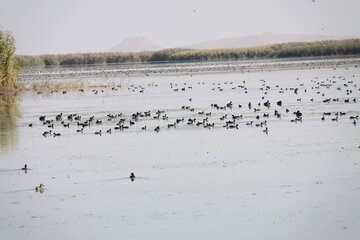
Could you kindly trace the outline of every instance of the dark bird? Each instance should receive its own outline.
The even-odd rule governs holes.
[[[132,180],[130,181],[134,181],[136,177],[135,176],[133,172],[131,173],[129,178]]]
[[[23,168],[21,170],[27,171],[28,169],[27,164],[25,164]]]

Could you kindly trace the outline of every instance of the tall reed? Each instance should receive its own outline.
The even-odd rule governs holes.
[[[8,91],[12,91],[16,89],[16,78],[17,70],[15,58],[15,40],[12,34],[8,31],[0,29],[0,92]]]

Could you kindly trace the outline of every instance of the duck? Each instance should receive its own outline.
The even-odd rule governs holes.
[[[38,192],[43,193],[45,189],[44,190],[44,186],[41,182],[38,187],[37,185],[35,188],[35,191]]]
[[[62,113],[60,113],[60,114],[56,116],[56,121],[61,121],[62,119]]]
[[[100,135],[101,137],[102,131],[102,130],[97,131],[99,132],[95,132],[95,135]]]
[[[160,126],[157,126],[154,130],[154,131],[159,132],[160,130]]]
[[[27,165],[26,163],[23,168],[20,169],[26,171],[28,170]]]
[[[129,178],[132,180],[130,181],[134,181],[135,177],[136,178],[133,172],[132,171]]]

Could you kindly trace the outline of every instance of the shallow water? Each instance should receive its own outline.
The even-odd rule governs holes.
[[[178,239],[236,239],[240,237],[250,239],[357,239],[360,233],[360,121],[355,126],[349,117],[360,115],[360,70],[352,65],[315,69],[280,70],[244,73],[213,73],[193,75],[132,77],[115,81],[128,85],[115,91],[111,87],[98,89],[98,95],[92,91],[45,94],[25,93],[18,99],[19,115],[14,130],[0,133],[2,140],[6,139],[6,147],[0,148],[0,239],[130,239],[161,239],[165,238]],[[92,124],[79,133],[74,120],[67,129],[55,120],[53,132],[62,134],[58,137],[43,137],[42,133],[51,129],[38,120],[44,114],[50,119],[61,113],[64,117],[74,112],[81,115],[83,121],[93,116],[102,121],[102,125]],[[128,125],[132,113],[150,111],[152,116],[140,118],[129,129],[113,130],[120,118],[126,118],[124,125]],[[210,113],[207,121],[215,126],[209,128],[186,124],[188,118],[196,118],[198,122],[207,117],[197,112]],[[236,121],[238,128],[230,129],[223,127],[232,115],[241,115],[242,119]],[[231,101],[233,105],[232,109],[216,110],[211,104],[225,105]],[[295,119],[293,111],[302,111],[302,121],[290,122]],[[186,119],[173,129],[166,126],[183,117]],[[41,182],[46,186],[42,194],[33,189]],[[267,121],[268,135],[264,131],[266,126],[256,127],[255,123]],[[347,113],[336,121],[331,120],[339,111]],[[157,110],[165,110],[159,119],[152,119]],[[338,102],[323,103],[326,98],[339,98]],[[109,121],[107,114],[124,114]],[[137,177],[133,183],[128,177],[132,171]],[[19,170],[25,163],[30,169],[26,172]],[[275,108],[281,113],[281,119],[274,116]],[[262,104],[268,100],[272,103],[269,109]],[[181,106],[190,106],[195,111],[185,110]],[[323,112],[332,112],[322,121]],[[297,95],[289,88],[299,88]],[[280,99],[283,103],[282,107],[275,105]],[[102,136],[93,134],[102,129]],[[228,118],[224,121],[219,119],[226,114]],[[269,113],[269,118],[264,118],[262,113]],[[161,126],[158,133],[153,130],[157,126]],[[260,112],[254,112],[253,107],[260,108]],[[168,120],[160,119],[166,113]],[[145,87],[142,94],[138,86]],[[266,92],[260,88],[270,86]],[[247,108],[250,100],[253,109]],[[247,86],[247,91],[237,85]],[[112,127],[112,134],[105,132]],[[332,86],[322,86],[321,82]],[[140,129],[146,125],[147,131]],[[245,124],[254,121],[252,126]]]

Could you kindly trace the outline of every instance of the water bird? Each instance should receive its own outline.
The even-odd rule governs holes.
[[[95,132],[95,135],[100,135],[101,137],[102,131],[102,130],[97,131],[99,132]]]
[[[37,185],[35,188],[35,191],[38,192],[43,193],[45,189],[44,190],[44,186],[41,182],[38,187]]]
[[[262,131],[267,134],[268,134],[268,127],[267,127]]]
[[[43,135],[45,137],[50,134],[51,134],[52,130],[48,131],[43,132],[42,136]]]
[[[28,169],[27,165],[26,163],[23,168],[20,169],[26,171],[28,170]]]
[[[62,113],[60,113],[60,114],[56,116],[56,121],[61,121],[62,119]]]
[[[301,118],[302,117],[302,113],[298,110],[295,112],[293,113],[295,114],[297,118]]]
[[[135,176],[133,172],[132,171],[129,178],[132,180],[130,181],[134,181],[136,177]]]
[[[270,102],[268,101],[266,101],[263,105],[268,108],[270,108]]]

